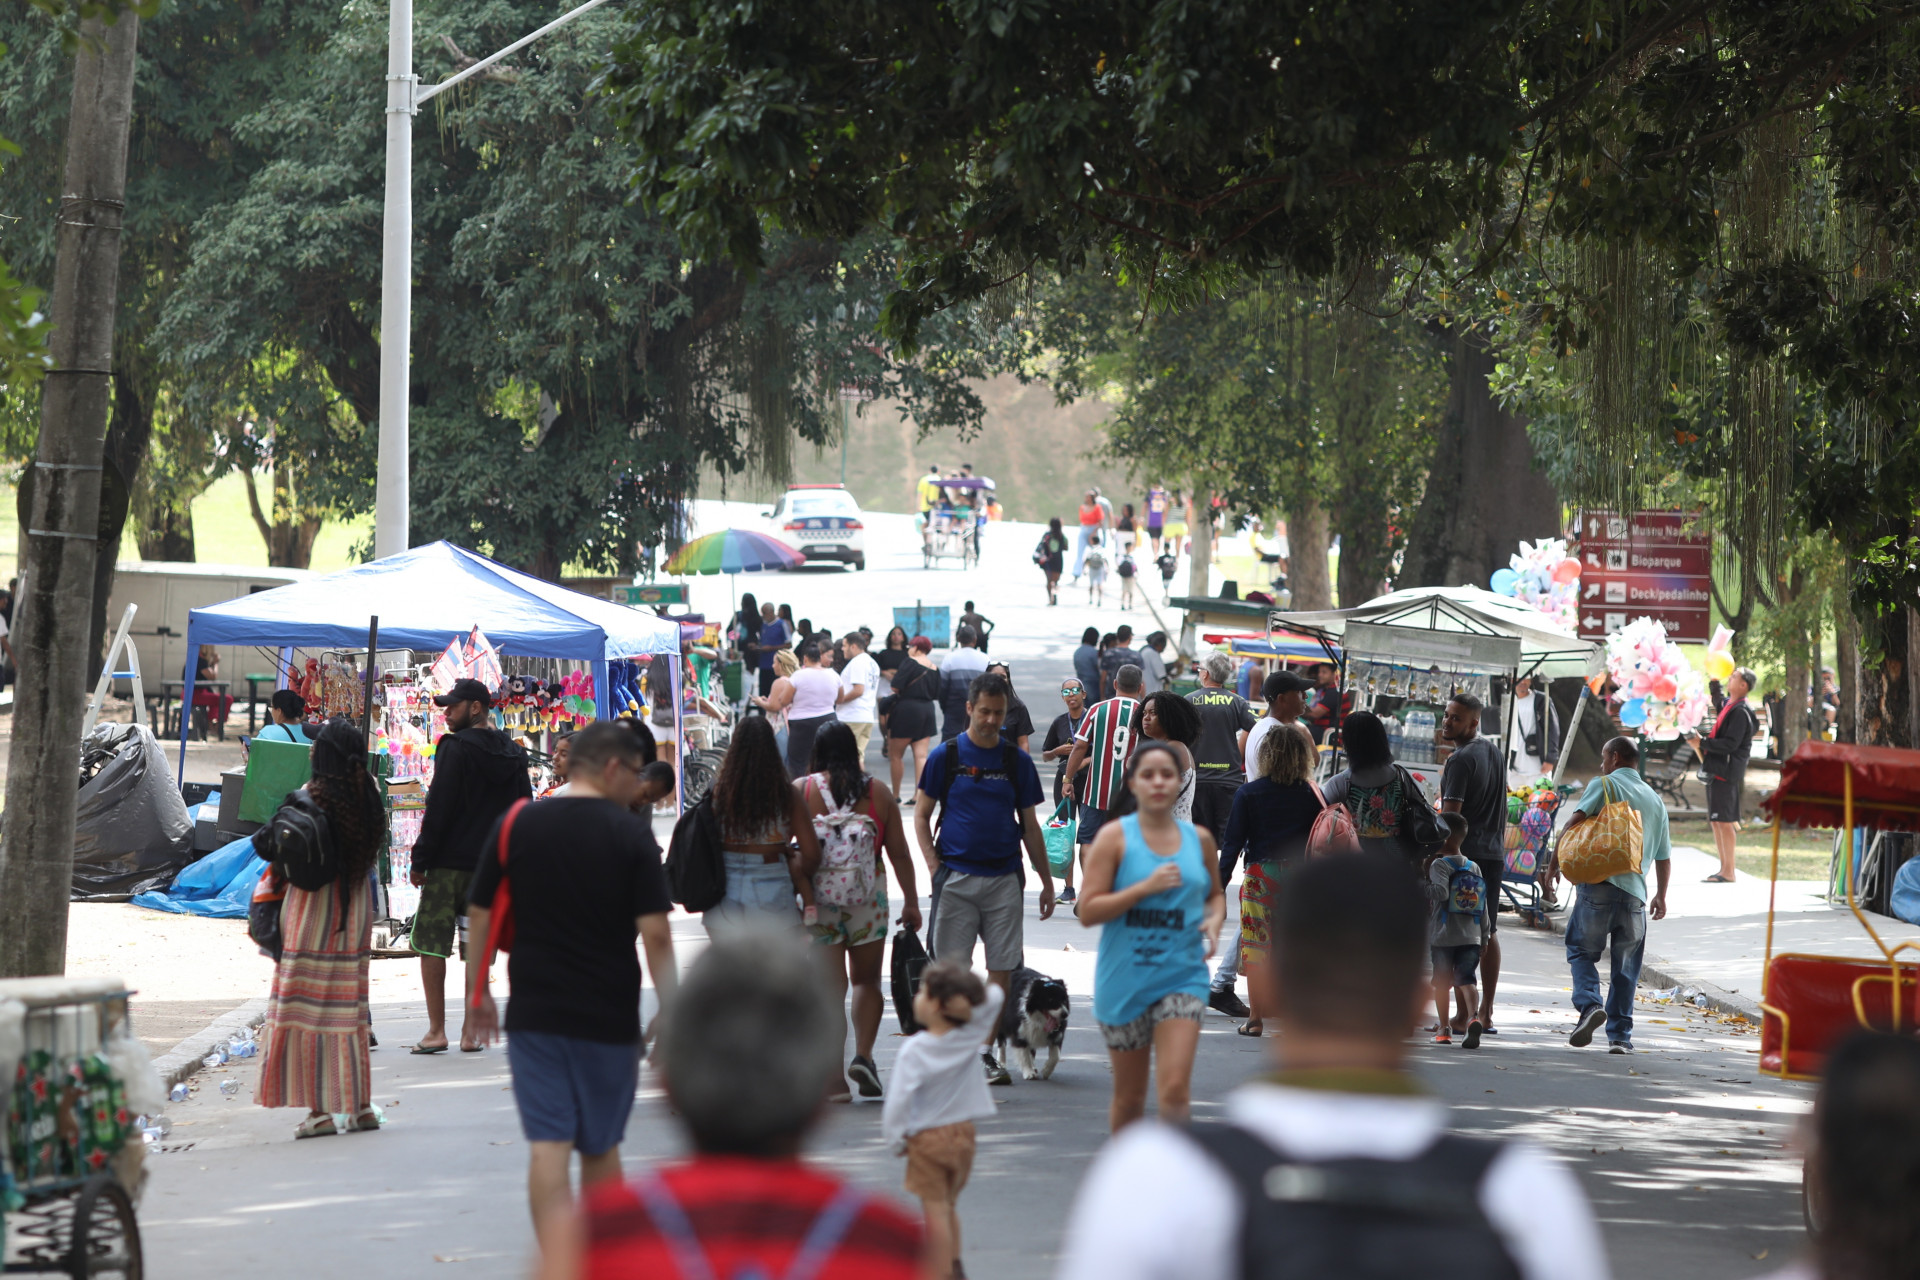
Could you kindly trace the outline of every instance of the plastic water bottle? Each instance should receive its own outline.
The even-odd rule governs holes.
[[[172,1086],[169,1092],[169,1098],[171,1102],[179,1103],[188,1101],[190,1094],[190,1085],[185,1081],[179,1081]]]
[[[1397,760],[1406,760],[1405,745],[1406,739],[1405,730],[1399,718],[1389,716],[1386,721],[1390,751]]]
[[[253,1058],[257,1052],[257,1046],[250,1029],[230,1037],[227,1047],[227,1052],[230,1059]]]
[[[202,1059],[204,1066],[210,1069],[217,1068],[224,1065],[228,1060],[227,1050],[221,1046],[217,1046]]]
[[[236,1096],[240,1087],[239,1081],[230,1077],[221,1080],[218,1086],[220,1093],[224,1096],[230,1098]]]

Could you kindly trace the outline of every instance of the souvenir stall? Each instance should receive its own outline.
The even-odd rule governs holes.
[[[682,653],[680,623],[573,591],[515,570],[448,542],[437,542],[373,562],[189,612],[186,652],[197,653],[200,644],[254,645],[277,654],[280,687],[296,687],[309,701],[313,720],[337,714],[360,722],[371,711],[369,745],[390,806],[389,849],[381,861],[381,880],[388,890],[383,916],[402,920],[411,915],[419,892],[409,883],[410,855],[431,777],[433,744],[446,729],[433,697],[464,677],[478,678],[495,692],[495,725],[541,746],[553,731],[643,710],[643,676],[652,655]],[[669,704],[678,708],[679,663],[675,661]],[[194,672],[191,661],[184,674],[190,699]]]
[[[1336,641],[1341,647],[1341,685],[1355,693],[1355,705],[1382,716],[1397,760],[1405,765],[1437,808],[1442,755],[1437,729],[1447,701],[1456,691],[1470,692],[1484,703],[1481,733],[1503,752],[1514,731],[1513,684],[1520,678],[1590,677],[1605,670],[1602,648],[1567,632],[1530,604],[1477,587],[1410,589],[1391,593],[1351,609],[1305,613],[1275,612],[1270,624],[1320,638],[1332,656]],[[1514,905],[1524,912],[1538,912],[1530,881],[1538,855],[1530,843],[1508,850],[1508,881],[1527,890]],[[1511,829],[1524,841],[1538,841],[1538,822],[1527,827],[1528,800]],[[1326,755],[1324,767],[1331,772],[1345,766],[1338,752]]]

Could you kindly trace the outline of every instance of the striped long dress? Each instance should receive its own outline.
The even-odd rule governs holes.
[[[371,1103],[368,1006],[371,929],[371,888],[367,876],[313,892],[288,885],[282,911],[284,951],[275,971],[266,1023],[267,1038],[255,1101],[266,1107],[303,1107],[315,1112],[355,1114]]]

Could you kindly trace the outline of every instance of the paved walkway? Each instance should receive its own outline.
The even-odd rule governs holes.
[[[402,1049],[424,1030],[412,964],[385,960],[375,965],[376,1096],[391,1121],[387,1131],[294,1143],[295,1113],[251,1107],[253,1062],[199,1075],[194,1099],[168,1108],[175,1124],[142,1209],[151,1274],[162,1280],[233,1271],[411,1277],[445,1263],[455,1276],[524,1276],[532,1240],[523,1202],[524,1158],[502,1050],[415,1058]],[[1498,1036],[1479,1055],[1422,1043],[1413,1051],[1421,1078],[1454,1105],[1457,1128],[1527,1136],[1573,1162],[1601,1214],[1616,1272],[1645,1279],[1730,1280],[1767,1271],[1800,1244],[1797,1159],[1786,1146],[1808,1090],[1753,1074],[1757,1039],[1748,1026],[1697,1010],[1644,1005],[1634,1058],[1567,1048],[1569,982],[1557,940],[1511,930]],[[1075,1001],[1065,1057],[1053,1080],[994,1090],[1000,1114],[984,1123],[975,1180],[962,1198],[972,1274],[1038,1280],[1052,1274],[1066,1210],[1085,1166],[1103,1139],[1110,1074],[1089,1006],[1097,934],[1064,917],[1040,923],[1030,895],[1028,963],[1067,980]],[[880,1145],[876,1105],[832,1106],[809,1154],[874,1190],[898,1195],[902,1167]],[[1209,1014],[1195,1076],[1196,1114],[1213,1114],[1226,1092],[1264,1069],[1265,1045],[1236,1036],[1228,1019]],[[649,1071],[624,1150],[630,1170],[681,1152],[683,1143]],[[697,920],[675,916],[676,947],[684,965],[705,945]],[[886,1077],[900,1042],[890,1009],[876,1056]],[[217,1088],[226,1077],[238,1082],[232,1098]]]

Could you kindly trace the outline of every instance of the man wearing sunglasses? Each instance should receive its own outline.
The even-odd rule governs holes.
[[[1067,709],[1053,720],[1044,739],[1042,759],[1058,761],[1052,791],[1055,805],[1060,804],[1067,781],[1066,773],[1067,758],[1072,754],[1075,738],[1084,721],[1087,703],[1087,691],[1079,678],[1069,678],[1061,682],[1059,693]],[[1076,899],[1073,885],[1074,867],[1070,861],[1063,875],[1063,888],[1058,901],[1071,904]]]

